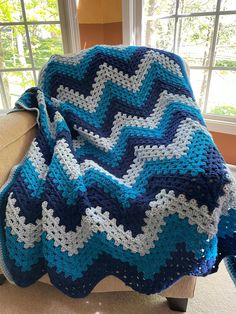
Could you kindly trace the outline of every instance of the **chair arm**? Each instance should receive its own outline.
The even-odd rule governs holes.
[[[26,153],[35,135],[36,127],[36,118],[34,113],[22,111],[17,112],[13,112],[9,114],[0,117],[0,187],[4,184],[8,177],[11,169],[21,161]]]

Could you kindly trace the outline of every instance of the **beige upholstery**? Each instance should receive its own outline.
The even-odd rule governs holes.
[[[26,153],[35,134],[36,130],[36,119],[34,113],[24,112],[16,112],[0,117],[0,186],[2,186],[6,181],[9,175],[11,168],[20,162]],[[193,298],[196,281],[196,277],[184,277],[171,287],[162,293],[162,296],[180,298]],[[109,276],[100,282],[93,291],[94,292],[123,291],[131,291],[129,287],[125,286],[123,282],[113,276]],[[49,277],[46,275],[39,280],[41,281],[50,284]]]

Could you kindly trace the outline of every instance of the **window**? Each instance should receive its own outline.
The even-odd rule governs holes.
[[[72,40],[72,36],[77,37],[78,28],[76,24],[76,19],[73,15],[76,10],[76,2],[72,1],[43,0],[39,1],[33,0],[0,0],[0,95],[0,112],[6,111],[13,107],[15,102],[25,89],[36,85],[39,72],[41,68],[48,60],[52,54],[60,54],[77,51],[79,47],[78,41]]]
[[[133,43],[171,51],[176,53],[183,57],[189,65],[191,81],[196,99],[200,107],[206,118],[232,123],[236,133],[236,94],[235,90],[236,82],[236,0],[157,0],[134,0],[129,2],[129,10],[133,12],[131,26],[132,30],[123,29],[125,34],[130,33],[129,39]],[[127,10],[127,5],[123,0],[123,4]],[[127,29],[127,20],[125,25]]]

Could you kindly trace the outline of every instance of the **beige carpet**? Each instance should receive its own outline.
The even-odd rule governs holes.
[[[83,299],[72,299],[64,295],[52,287],[41,283],[37,283],[33,287],[22,289],[7,283],[0,287],[0,314],[66,314],[78,313],[79,314],[155,314],[159,313],[163,314],[176,313],[168,309],[165,299],[157,295],[151,296],[144,296],[134,292],[100,293],[92,294],[88,297]],[[232,314],[236,313],[236,291],[234,285],[229,276],[222,262],[219,272],[213,275],[203,278],[198,279],[194,298],[189,301],[187,313],[192,314]]]

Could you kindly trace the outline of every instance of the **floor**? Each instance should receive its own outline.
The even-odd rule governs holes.
[[[76,313],[81,314],[154,314],[161,313],[159,314],[177,313],[168,309],[165,299],[157,295],[149,296],[144,296],[134,292],[100,293],[92,294],[88,297],[83,299],[72,299],[64,295],[49,285],[38,283],[29,288],[24,289],[5,283],[0,289],[0,314],[72,314]],[[234,285],[225,268],[222,262],[220,269],[216,274],[203,278],[198,279],[194,298],[189,300],[188,309],[187,313],[192,314],[231,314],[236,313],[236,295]]]

